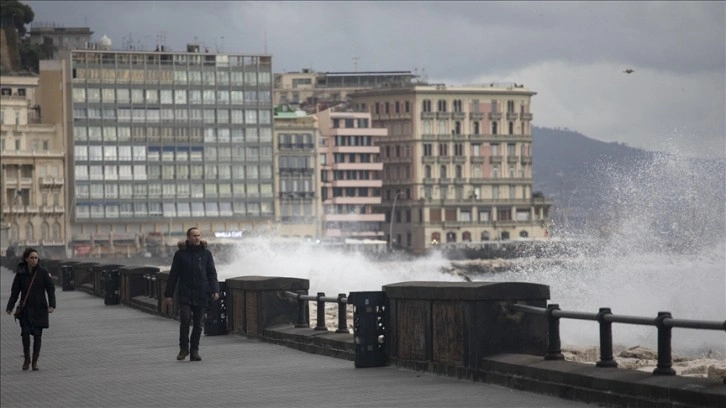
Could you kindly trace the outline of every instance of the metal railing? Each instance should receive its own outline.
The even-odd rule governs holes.
[[[297,301],[297,321],[295,325],[296,328],[309,328],[309,322],[307,321],[305,312],[306,308],[306,302],[312,301],[316,301],[316,307],[317,321],[314,330],[324,331],[328,331],[325,320],[325,303],[338,303],[338,328],[334,333],[349,333],[347,326],[347,309],[348,299],[345,293],[339,293],[337,298],[330,297],[326,297],[324,292],[318,292],[317,295],[306,295],[304,291],[293,292],[285,291],[284,295]]]
[[[157,289],[156,291],[157,280],[156,273],[148,273],[143,275],[143,279],[145,280],[144,293],[145,296],[153,299],[157,299]]]
[[[672,328],[683,328],[726,331],[726,321],[710,321],[679,319],[673,319],[670,312],[658,312],[658,316],[653,318],[612,314],[611,308],[600,308],[598,313],[589,313],[561,310],[558,304],[550,304],[545,308],[518,304],[514,304],[513,309],[522,312],[546,316],[548,324],[548,345],[544,360],[564,360],[561,350],[561,345],[559,325],[560,318],[595,321],[599,322],[600,336],[600,358],[596,365],[598,367],[618,367],[613,355],[612,323],[619,323],[657,327],[658,361],[652,375],[675,375],[675,371],[672,367],[672,350],[671,346]],[[723,382],[726,383],[725,376]]]

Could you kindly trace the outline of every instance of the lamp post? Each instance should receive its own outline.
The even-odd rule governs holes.
[[[398,197],[405,194],[403,192],[399,190],[395,194],[390,216],[389,231],[389,252],[392,251],[393,247],[393,237],[392,233],[394,217],[394,214],[397,202]]]

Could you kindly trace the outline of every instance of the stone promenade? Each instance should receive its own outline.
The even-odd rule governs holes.
[[[51,328],[45,331],[38,372],[22,371],[22,349],[18,325],[12,317],[4,313],[0,323],[0,404],[1,408],[142,407],[456,407],[574,407],[591,405],[490,385],[391,367],[356,369],[351,361],[310,354],[236,335],[203,336],[200,351],[203,362],[176,361],[178,322],[149,314],[121,305],[105,306],[102,299],[79,291],[64,291],[56,287],[58,309],[51,316]],[[4,308],[9,297],[13,273],[0,267],[0,299]]]

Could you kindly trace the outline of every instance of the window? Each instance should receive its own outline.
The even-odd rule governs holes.
[[[440,143],[439,146],[439,156],[444,156],[442,157],[448,156],[448,144],[446,143]]]
[[[456,112],[462,112],[462,101],[460,100],[454,100],[452,104],[453,106],[453,111]]]
[[[447,104],[446,100],[439,100],[437,103],[438,112],[447,112]]]
[[[430,112],[432,111],[432,107],[431,100],[423,100],[422,105],[422,111],[425,112]]]
[[[427,143],[423,145],[424,155],[425,156],[432,156],[432,144],[428,143]]]

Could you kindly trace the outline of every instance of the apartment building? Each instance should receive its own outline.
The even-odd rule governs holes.
[[[319,149],[319,157],[321,192],[323,215],[322,237],[332,239],[378,239],[383,236],[382,223],[385,219],[385,215],[375,211],[381,205],[381,193],[383,164],[380,159],[380,150],[378,140],[387,137],[387,130],[374,128],[370,112],[356,112],[343,109],[328,109],[316,114],[321,138]]]
[[[278,236],[308,239],[319,238],[321,234],[321,208],[320,195],[316,193],[319,184],[318,179],[319,175],[317,145],[319,139],[316,117],[284,105],[276,107],[274,116],[275,164],[275,183],[277,195],[275,202],[276,227]]]
[[[41,100],[43,114],[60,118],[65,125],[68,148],[68,184],[72,190],[68,197],[73,234],[72,243],[75,255],[131,254],[161,245],[172,246],[192,226],[199,227],[209,241],[268,230],[274,222],[272,101],[271,56],[200,52],[199,45],[190,44],[185,52],[155,51],[111,51],[111,40],[106,37],[97,49],[72,50],[62,55],[58,63],[41,65],[41,76],[61,78],[55,89],[62,90]]]
[[[67,228],[65,200],[65,144],[60,126],[41,123],[37,99],[39,88],[39,78],[35,76],[1,76],[0,84],[0,200],[2,211],[0,225],[0,241],[5,245],[16,244],[21,247],[32,246],[39,250],[42,256],[64,256]]]
[[[299,72],[294,72],[275,74],[273,100],[274,104],[302,104],[308,112],[313,113],[346,100],[349,93],[362,89],[399,86],[410,84],[417,76],[409,71],[378,71],[356,72],[318,72],[308,69],[304,69]]]
[[[406,87],[365,90],[350,95],[356,109],[371,112],[373,126],[388,129],[387,135],[379,140],[384,171],[383,178],[382,208],[390,227],[386,235],[390,244],[421,254],[435,247],[480,246],[495,242],[519,239],[536,239],[546,237],[551,201],[532,191],[532,166],[531,99],[536,93],[516,84],[490,84],[477,86],[415,85]]]
[[[32,22],[30,28],[29,37],[31,44],[44,46],[53,51],[53,58],[57,57],[60,52],[75,49],[84,49],[89,47],[93,33],[89,27],[66,27],[48,22]]]

